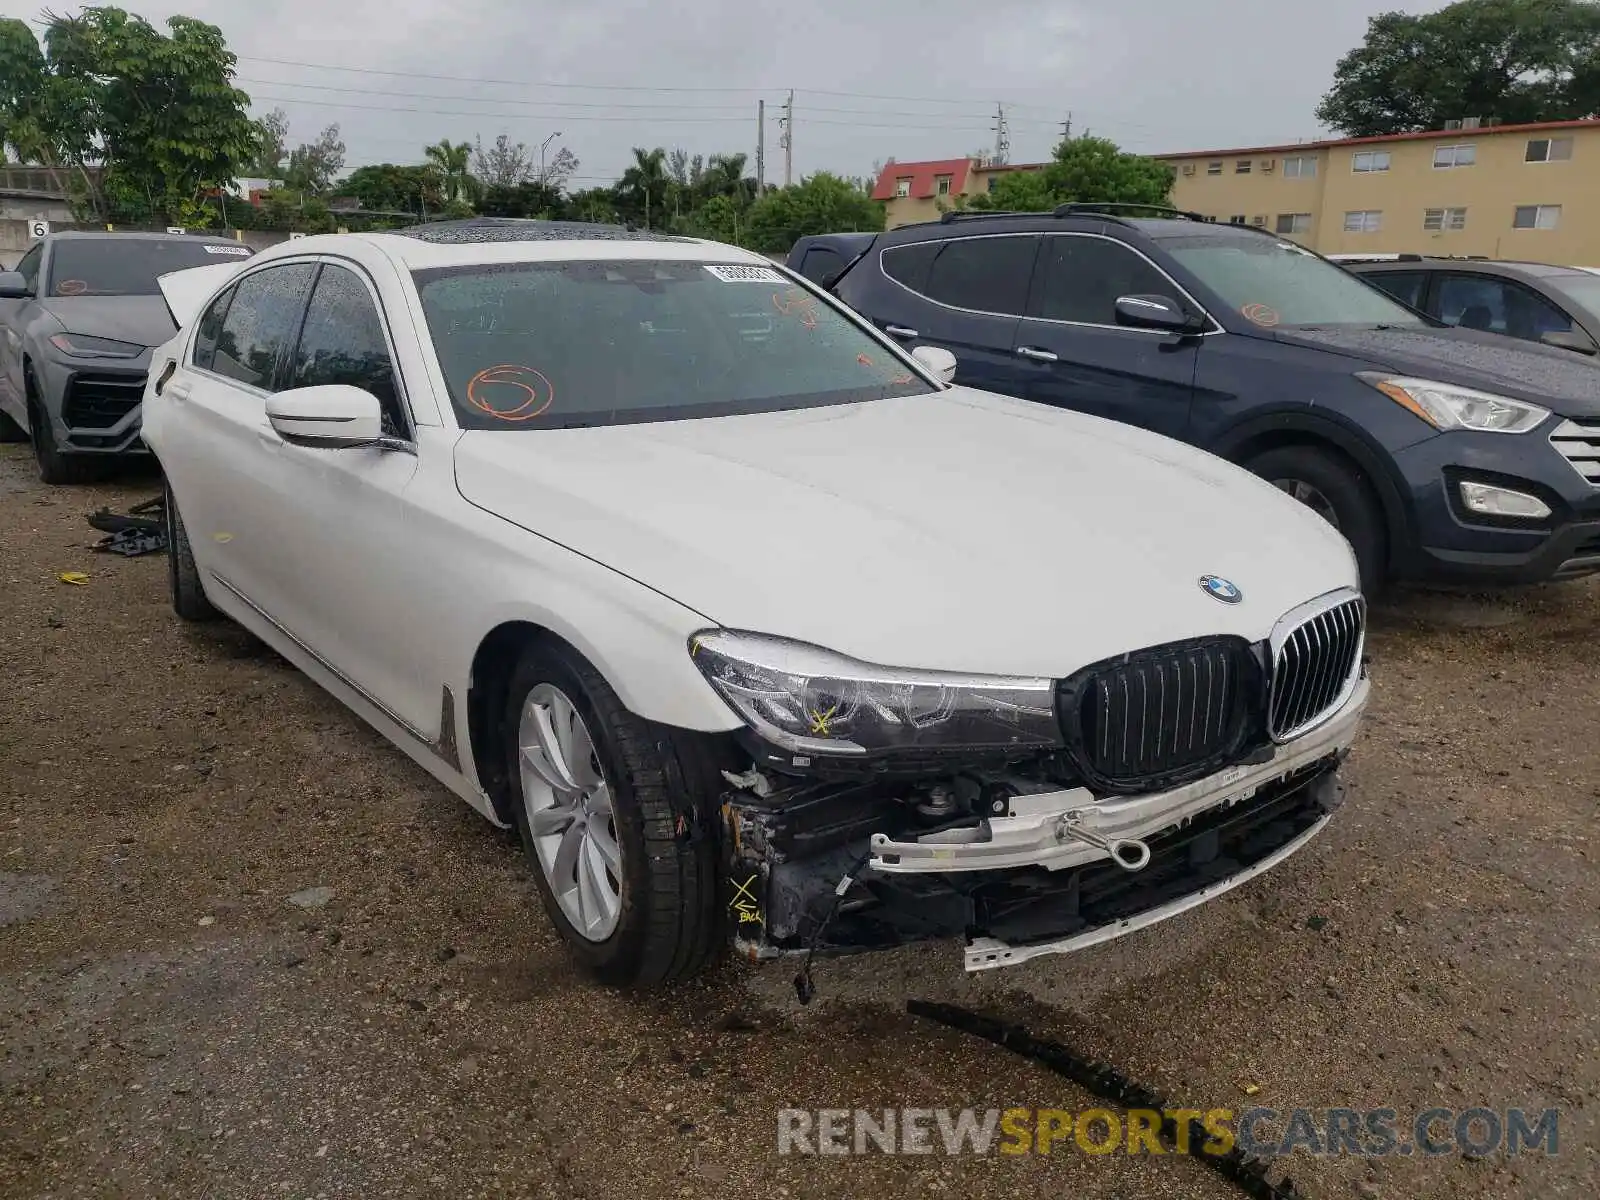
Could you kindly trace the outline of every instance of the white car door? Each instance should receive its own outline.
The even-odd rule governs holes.
[[[415,428],[379,294],[362,267],[346,260],[322,260],[298,338],[285,359],[282,389],[333,384],[352,385],[376,395],[383,408],[387,445],[328,449],[280,441],[272,466],[275,543],[269,552],[274,576],[268,615],[334,672],[414,730],[431,732],[438,724],[440,700],[437,684],[419,686],[421,653],[429,632],[415,620],[415,578],[437,565],[421,562],[407,544],[407,490],[418,470]]]
[[[160,388],[168,407],[162,430],[162,463],[202,572],[239,600],[268,614],[280,604],[275,499],[282,481],[278,463],[283,444],[266,417],[266,399],[276,387],[281,367],[291,347],[316,269],[313,261],[292,260],[245,273],[201,312],[187,358]]]

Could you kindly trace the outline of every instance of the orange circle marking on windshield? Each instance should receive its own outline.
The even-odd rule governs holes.
[[[519,422],[536,418],[547,410],[553,402],[554,387],[542,373],[532,368],[516,364],[502,364],[480,370],[468,382],[466,392],[468,402],[481,411],[500,420]],[[514,408],[508,410],[496,408],[482,393],[483,389],[500,385],[519,388],[526,392],[526,399]]]
[[[1253,303],[1241,307],[1240,311],[1246,318],[1254,323],[1267,327],[1275,326],[1280,323],[1279,314],[1269,306],[1259,303]]]
[[[858,354],[857,359],[858,364],[868,367],[874,366],[873,361],[868,355],[863,352]]]
[[[56,286],[56,294],[62,296],[71,296],[83,294],[89,290],[86,281],[71,279],[59,281]]]

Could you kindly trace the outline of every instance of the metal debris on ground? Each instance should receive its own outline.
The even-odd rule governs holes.
[[[93,548],[96,552],[107,552],[129,557],[166,550],[164,496],[158,496],[152,499],[131,507],[126,515],[113,513],[107,508],[101,508],[87,518],[90,525],[106,534]]]
[[[1178,1110],[1166,1097],[1120,1073],[1116,1068],[1082,1057],[1063,1045],[1034,1037],[1023,1027],[953,1005],[912,999],[905,1004],[908,1012],[991,1041],[1070,1079],[1098,1097],[1130,1109],[1152,1110],[1163,1114]],[[1210,1136],[1199,1119],[1190,1120],[1187,1139],[1179,1139],[1176,1119],[1163,1115],[1159,1135],[1165,1144],[1180,1151],[1186,1146],[1188,1155],[1230,1181],[1255,1200],[1310,1200],[1288,1177],[1275,1184],[1267,1179],[1268,1163],[1245,1155],[1236,1146],[1221,1154],[1206,1149]]]

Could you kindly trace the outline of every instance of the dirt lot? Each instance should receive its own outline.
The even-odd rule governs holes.
[[[1058,1151],[1054,1155],[779,1157],[775,1116],[781,1107],[1093,1107],[1089,1095],[1019,1057],[904,1015],[906,998],[952,999],[1023,1020],[1197,1107],[1560,1108],[1558,1155],[1294,1159],[1294,1179],[1313,1197],[1593,1197],[1600,1189],[1594,1118],[1600,1095],[1600,902],[1594,834],[1600,783],[1600,586],[1568,585],[1495,602],[1410,597],[1375,616],[1375,710],[1348,769],[1351,800],[1321,840],[1263,879],[1176,921],[1091,951],[969,981],[950,945],[817,967],[818,1001],[797,1007],[787,967],[728,966],[710,980],[657,999],[610,994],[577,975],[552,938],[513,845],[285,664],[237,630],[181,628],[167,604],[165,559],[93,555],[86,513],[153,495],[149,475],[91,488],[46,490],[35,481],[25,447],[0,447],[0,1196],[13,1197],[731,1196],[844,1197],[1002,1194],[1222,1198],[1239,1194],[1189,1160]],[[86,571],[87,586],[63,585],[61,571]]]

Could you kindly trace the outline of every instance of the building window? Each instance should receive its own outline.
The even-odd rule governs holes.
[[[1280,235],[1301,234],[1308,234],[1311,228],[1312,214],[1308,213],[1296,213],[1292,214],[1279,214],[1276,219],[1275,231]]]
[[[1252,169],[1252,160],[1246,159],[1241,160],[1236,160],[1235,169],[1236,174],[1243,174],[1250,173]]]
[[[896,183],[895,196],[899,198],[909,197],[910,189],[912,180],[908,177],[902,177],[897,179]]]
[[[1447,169],[1475,165],[1475,144],[1458,144],[1435,147],[1432,166],[1436,169]]]
[[[1513,229],[1546,230],[1557,229],[1561,212],[1561,205],[1535,205],[1533,206],[1518,206],[1514,211]]]
[[[1251,225],[1258,227],[1265,227],[1267,220],[1266,215],[1256,215],[1251,218]]]
[[[1221,175],[1223,172],[1223,163],[1220,161],[1212,161],[1208,163],[1207,170],[1207,175]]]
[[[1463,208],[1430,208],[1425,210],[1424,230],[1433,232],[1444,231],[1460,231],[1465,229],[1467,209]]]
[[[987,191],[992,192],[995,190],[999,177],[998,175],[990,175],[987,180]]]
[[[1352,170],[1356,173],[1378,173],[1387,172],[1390,168],[1390,153],[1386,151],[1355,152],[1352,156]]]
[[[1297,156],[1283,159],[1283,178],[1312,178],[1316,176],[1317,158],[1309,156]]]
[[[1242,225],[1246,224],[1246,215],[1234,215],[1229,217],[1229,223],[1233,225]]]
[[[1525,161],[1530,163],[1543,162],[1566,161],[1572,159],[1573,141],[1571,137],[1546,139],[1530,139],[1526,146]]]
[[[1381,228],[1382,210],[1357,210],[1344,213],[1344,232],[1351,233],[1367,233],[1378,232]]]
[[[941,196],[950,194],[952,181],[952,176],[948,175],[935,176],[936,193]]]

